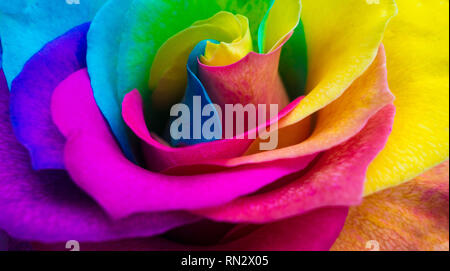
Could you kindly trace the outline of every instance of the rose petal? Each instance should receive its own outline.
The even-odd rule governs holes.
[[[4,55],[3,56],[3,69],[10,87],[13,80],[20,72],[27,61],[47,43],[76,26],[91,20],[97,11],[103,4],[106,0],[97,0],[81,1],[76,5],[70,5],[64,1],[20,0],[22,1],[1,1],[0,6],[0,35],[2,39]]]
[[[287,43],[283,47],[280,58],[279,71],[286,90],[291,100],[303,95],[305,95],[306,85],[308,73],[308,65],[307,48],[304,27],[302,21],[300,20],[291,37]]]
[[[132,5],[128,11],[126,16],[124,29],[126,29],[122,36],[122,40],[118,56],[118,88],[121,98],[130,91],[136,88],[142,93],[148,93],[149,89],[148,85],[151,67],[155,56],[162,44],[172,36],[191,25],[196,21],[209,18],[220,11],[228,11],[234,14],[240,14],[245,16],[249,19],[252,38],[257,36],[259,25],[266,13],[272,0],[255,0],[249,5],[247,1],[237,0],[221,0],[213,1],[209,0],[191,1],[186,2],[180,6],[179,1],[171,0],[162,1],[144,0],[134,0]],[[166,18],[177,18],[171,20]],[[164,20],[164,24],[160,23]]]
[[[319,112],[316,123],[314,133],[310,136],[309,130],[311,126],[309,117],[297,124],[281,128],[278,133],[279,137],[279,149],[267,152],[259,153],[260,139],[253,142],[244,156],[238,156],[245,144],[249,144],[244,141],[237,141],[237,145],[232,148],[224,144],[234,144],[233,141],[218,141],[186,148],[168,148],[154,139],[148,134],[142,113],[142,107],[137,100],[130,99],[130,103],[135,104],[125,106],[130,111],[124,112],[124,117],[131,128],[139,137],[148,143],[144,146],[149,163],[149,167],[154,170],[166,169],[175,166],[185,166],[191,157],[191,165],[198,163],[223,167],[233,167],[242,165],[272,161],[280,159],[293,158],[326,150],[341,144],[358,133],[372,116],[382,108],[392,102],[394,98],[388,89],[387,80],[386,61],[384,49],[381,45],[377,57],[367,71],[353,83],[351,87],[339,98]],[[285,113],[289,113],[301,99],[297,99],[282,111],[277,121],[281,123],[284,119]],[[230,151],[236,149],[236,154]]]
[[[177,1],[170,0],[166,1],[139,0],[135,0],[128,10],[124,21],[124,31],[121,38],[121,42],[118,54],[117,78],[117,87],[119,99],[123,98],[125,94],[134,89],[138,89],[143,94],[151,94],[148,85],[151,67],[155,56],[162,44],[175,34],[189,26],[196,21],[202,19],[207,19],[221,10],[215,1],[204,0],[186,2],[182,5]],[[148,97],[144,95],[144,100],[147,102]],[[168,18],[177,18],[175,19],[166,19]],[[164,20],[164,24],[160,23]]]
[[[129,131],[123,121],[120,109],[121,99],[118,95],[116,75],[118,53],[121,38],[122,28],[125,19],[125,15],[132,1],[126,0],[109,0],[98,12],[92,22],[88,34],[87,38],[89,46],[87,52],[87,65],[96,102],[109,124],[114,135],[117,139],[122,149],[128,158],[135,161],[135,157],[130,144],[130,140]]]
[[[12,239],[8,234],[0,229],[0,252],[3,251],[27,251],[31,250],[31,246],[32,245],[27,242],[20,241]]]
[[[299,24],[301,12],[301,1],[297,0],[278,0],[272,1],[271,6],[260,25],[258,40],[259,48],[259,53],[268,53],[276,49]]]
[[[194,97],[199,99],[201,111],[206,105],[213,105],[209,96],[201,81],[198,78],[198,58],[204,54],[207,45],[207,41],[205,40],[196,45],[189,56],[186,67],[187,69],[187,84],[184,96],[181,102],[189,108],[189,116],[190,120],[194,120],[196,110],[200,110],[194,104]],[[181,146],[192,145],[217,140],[217,138],[206,139],[203,134],[202,131],[203,124],[212,116],[217,121],[219,127],[214,128],[220,130],[219,135],[222,135],[222,121],[215,107],[213,108],[210,116],[201,116],[198,126],[196,126],[194,121],[190,122],[190,139],[175,139],[169,135],[171,146]],[[199,139],[196,139],[196,133],[199,133]],[[172,124],[173,118],[171,118],[170,124]],[[208,41],[211,42],[218,43],[215,41]],[[198,113],[202,115],[202,111]]]
[[[291,183],[269,192],[240,198],[228,204],[213,208],[198,211],[199,214],[218,221],[263,223],[296,215],[318,208],[329,206],[349,206],[359,204],[361,200],[367,167],[384,146],[391,130],[395,111],[394,105],[388,105],[369,120],[365,128],[357,135],[346,142],[322,154],[314,164],[304,175]]]
[[[49,43],[28,61],[21,72],[12,83],[11,92],[11,118],[14,130],[18,139],[29,151],[34,169],[64,169],[63,152],[65,140],[51,119],[50,102],[53,91],[58,84],[73,72],[86,66],[86,34],[89,28],[89,24],[83,24],[73,29]]]
[[[250,52],[253,51],[253,41],[251,36],[248,18],[241,15],[235,15],[235,18],[241,23],[240,32],[235,39],[228,43],[223,41],[219,43],[208,43],[206,47],[203,55],[199,58],[201,62],[207,65],[214,66],[229,65],[238,61],[244,57]]]
[[[332,207],[321,209],[299,216],[279,221],[271,224],[265,225],[248,235],[236,241],[218,247],[216,249],[254,251],[252,250],[265,251],[269,250],[288,251],[328,251],[337,238],[344,224],[349,209],[345,207]]]
[[[9,238],[7,234],[1,230],[0,231],[0,251],[8,251],[8,246],[9,248],[8,242],[9,244]]]
[[[376,249],[379,245],[379,250],[384,251],[412,250],[425,251],[449,251],[449,163],[445,163],[406,183],[374,194],[364,199],[362,205],[351,208],[347,222],[339,238],[333,246],[333,250],[365,250]],[[373,242],[376,247],[370,247]]]
[[[65,149],[65,163],[69,172],[74,180],[80,187],[94,198],[114,217],[123,217],[137,212],[171,210],[187,210],[222,204],[242,195],[251,193],[283,176],[300,170],[306,167],[315,155],[306,156],[284,161],[265,163],[212,173],[192,176],[171,176],[150,172],[131,163],[123,157],[108,129],[93,99],[89,78],[84,69],[73,74],[57,87],[53,96],[52,107],[52,112],[55,122],[68,141]]]
[[[0,70],[2,67],[2,58],[3,52],[1,40],[0,38]]]
[[[449,153],[449,13],[448,1],[432,0],[434,1],[401,0],[397,2],[399,6],[399,14],[388,27],[384,40],[387,54],[388,81],[393,93],[397,98],[394,104],[398,110],[392,134],[385,148],[370,166],[367,177],[366,195],[401,183],[448,159]]]
[[[257,105],[262,104],[268,105],[277,104],[280,110],[286,106],[289,102],[287,94],[285,90],[278,71],[280,55],[283,45],[290,37],[293,33],[290,33],[279,47],[271,53],[265,54],[258,54],[252,51],[245,57],[239,61],[233,64],[225,66],[208,66],[199,62],[199,77],[210,95],[212,101],[220,106],[225,113],[225,104],[240,104],[244,105],[251,104]]]
[[[254,140],[248,138],[248,132],[243,139],[226,139],[200,144],[178,148],[173,148],[161,142],[155,135],[151,135],[147,127],[144,115],[143,102],[139,92],[135,90],[125,96],[122,106],[122,112],[124,120],[131,129],[143,142],[143,146],[148,168],[154,171],[162,171],[170,168],[205,163],[214,159],[223,159],[236,157],[242,155],[247,150]],[[283,117],[299,103],[303,97],[299,97],[282,110],[276,120],[272,120],[271,123]],[[252,133],[255,131],[248,131]]]
[[[348,212],[348,208],[342,207],[335,207],[333,208],[324,208],[307,214],[273,223],[264,225],[235,241],[215,246],[195,246],[183,245],[165,240],[161,238],[125,240],[119,242],[97,243],[87,243],[81,244],[81,249],[85,251],[94,250],[105,250],[109,251],[116,250],[121,251],[130,250],[134,251],[163,250],[192,251],[219,250],[238,251],[328,251],[338,236],[344,224]],[[44,245],[40,244],[34,244],[33,248],[39,250],[61,250],[65,248],[63,244]]]
[[[231,43],[242,38],[243,31],[248,33],[249,23],[248,19],[241,15],[235,15],[229,12],[221,11],[204,20],[199,20],[188,27],[168,38],[158,50],[155,56],[150,70],[149,87],[152,91],[152,106],[159,109],[171,108],[170,106],[180,101],[186,88],[187,76],[185,69],[189,56],[197,45],[203,40],[213,40],[226,43]],[[251,37],[247,35],[246,48],[251,52]],[[244,57],[246,53],[238,55]]]
[[[394,98],[390,92],[387,83],[386,60],[383,47],[381,45],[377,57],[369,68],[364,74],[353,83],[351,87],[346,90],[343,95],[323,109],[318,112],[317,118],[313,134],[309,136],[310,122],[306,119],[294,125],[282,127],[283,123],[295,109],[295,108],[285,117],[279,120],[280,128],[278,132],[279,136],[279,144],[280,148],[269,152],[259,152],[259,148],[254,147],[259,145],[260,141],[256,140],[250,148],[247,155],[226,160],[210,160],[207,164],[232,166],[291,158],[327,150],[340,144],[346,141],[357,134],[366,124],[368,120],[382,108],[387,105],[392,103]],[[310,137],[303,141],[305,135]],[[302,104],[302,100],[296,108]]]
[[[134,237],[150,236],[162,233],[175,227],[196,221],[197,217],[184,213],[159,213],[138,215],[118,221],[112,221],[99,206],[76,187],[64,171],[34,171],[31,167],[28,154],[21,144],[17,141],[13,133],[9,117],[9,94],[4,75],[0,70],[0,207],[0,228],[9,233],[12,237],[24,240],[32,240],[44,242],[54,242],[65,241],[73,239],[81,241],[92,241],[96,242]]]
[[[353,82],[365,72],[376,57],[387,23],[397,12],[394,0],[383,1],[375,5],[369,5],[366,1],[354,0],[337,1],[333,0],[302,0],[302,20],[305,32],[308,51],[308,77],[306,90],[308,94],[302,102],[280,123],[280,127],[288,126],[298,122],[329,104],[343,94]]]

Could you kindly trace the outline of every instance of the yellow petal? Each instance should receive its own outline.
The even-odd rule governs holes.
[[[201,56],[200,59],[203,64],[211,66],[224,66],[232,64],[240,60],[253,50],[252,39],[251,37],[248,19],[245,17],[240,15],[236,15],[236,17],[239,21],[241,25],[242,34],[230,43],[225,42],[221,42],[218,44],[208,42],[206,47],[204,56]]]
[[[301,0],[275,0],[267,15],[263,20],[260,30],[260,35],[259,39],[260,47],[260,53],[268,53],[274,50],[283,42],[290,32],[294,30],[299,23],[301,11]]]
[[[258,36],[259,50],[260,53],[268,53],[272,52],[282,44],[288,36],[299,24],[301,11],[301,0],[273,0],[272,5],[261,23]],[[221,42],[220,44],[208,43],[205,52],[205,56],[200,58],[203,64],[211,66],[223,66],[232,64],[240,60],[253,50],[250,30],[248,21],[241,22],[247,27],[242,28],[245,32],[241,36],[231,43]],[[246,17],[241,18],[246,19]]]
[[[165,42],[158,51],[156,55],[151,68],[149,86],[154,92],[152,97],[154,106],[158,108],[163,108],[174,103],[183,96],[187,80],[186,65],[189,55],[194,47],[201,41],[207,39],[212,39],[227,42],[231,42],[242,35],[242,19],[228,12],[220,12],[210,18],[196,22],[190,27],[178,33]]]
[[[369,167],[365,191],[366,195],[411,179],[428,169],[447,159],[449,154],[449,27],[449,2],[440,0],[398,0],[399,14],[392,21],[388,28],[383,41],[387,56],[388,80],[391,90],[396,97],[395,104],[397,110],[393,130],[386,147]]]
[[[302,0],[302,21],[304,25],[308,50],[308,65],[309,75],[307,81],[307,90],[308,94],[291,114],[280,122],[278,126],[282,127],[296,123],[327,105],[337,98],[368,68],[375,58],[388,21],[396,14],[397,9],[394,0],[381,0],[379,4],[370,4],[363,0]]]

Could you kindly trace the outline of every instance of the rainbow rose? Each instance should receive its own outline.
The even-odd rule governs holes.
[[[65,244],[79,244],[82,250],[193,250],[365,250],[372,248],[383,250],[448,250],[449,197],[448,164],[449,143],[449,2],[438,0],[183,0],[50,0],[0,1],[1,70],[0,75],[0,231],[0,247],[15,249],[24,241],[35,249],[66,249]]]

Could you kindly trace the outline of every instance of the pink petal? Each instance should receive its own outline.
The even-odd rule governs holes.
[[[361,77],[356,80],[340,97],[317,112],[314,116],[316,120],[314,130],[310,136],[305,140],[299,134],[309,127],[309,123],[304,121],[309,119],[304,119],[292,125],[290,119],[301,111],[305,100],[302,100],[297,107],[286,116],[279,120],[279,141],[282,148],[266,152],[252,152],[247,155],[224,160],[212,160],[207,163],[211,165],[225,165],[229,167],[252,163],[277,160],[280,159],[287,159],[324,151],[343,143],[350,139],[363,129],[369,119],[385,106],[393,103],[394,97],[389,89],[387,80],[386,59],[384,47],[380,46],[377,57],[372,64]]]
[[[199,62],[199,77],[207,90],[212,102],[217,104],[224,110],[226,104],[240,104],[244,105],[249,104],[278,104],[280,110],[290,102],[278,71],[281,51],[284,44],[291,38],[292,31],[282,44],[277,49],[270,53],[266,54],[259,54],[255,52],[251,52],[245,57],[239,61],[233,64],[225,66],[208,66]]]
[[[255,140],[249,139],[249,134],[255,133],[256,129],[245,134],[244,139],[225,139],[183,147],[175,148],[161,142],[161,140],[156,139],[150,133],[147,127],[143,111],[143,102],[140,94],[137,90],[133,90],[125,96],[122,106],[122,114],[125,121],[130,128],[142,141],[148,168],[153,171],[160,171],[179,166],[197,164],[215,159],[227,159],[237,157],[245,153],[245,152]],[[287,106],[278,114],[278,118],[267,122],[266,126],[284,117],[299,104],[303,97],[298,98]]]
[[[233,242],[219,246],[213,249],[223,250],[266,251],[270,250],[289,251],[325,251],[329,250],[339,235],[344,225],[348,212],[348,208],[344,207],[330,207],[313,211],[309,213],[270,224],[265,225],[246,236]]]
[[[353,138],[344,143],[325,152],[305,175],[291,183],[269,192],[240,198],[228,204],[213,208],[197,211],[202,215],[218,221],[262,223],[301,214],[314,209],[326,206],[349,206],[359,204],[362,198],[365,175],[369,164],[383,148],[392,129],[395,110],[394,105],[388,105],[371,118],[365,128]]]

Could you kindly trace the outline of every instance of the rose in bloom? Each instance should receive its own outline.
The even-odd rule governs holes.
[[[31,242],[35,249],[63,249],[67,240],[78,240],[82,249],[195,249],[266,250],[363,250],[374,239],[381,249],[448,249],[448,162],[418,178],[414,177],[448,159],[449,144],[448,21],[448,1],[394,0],[371,1],[361,0],[188,0],[96,0],[79,2],[23,0],[0,4],[0,33],[2,48],[2,71],[0,77],[0,227],[4,232],[3,243],[9,239]],[[245,131],[246,137],[177,139],[167,136],[168,126],[175,120],[168,113],[173,104],[184,103],[189,110],[196,95],[203,104],[216,104],[220,110],[227,104],[278,105],[279,110],[262,129],[276,122],[277,148],[269,150],[259,148],[266,138],[250,139],[254,130]]]

